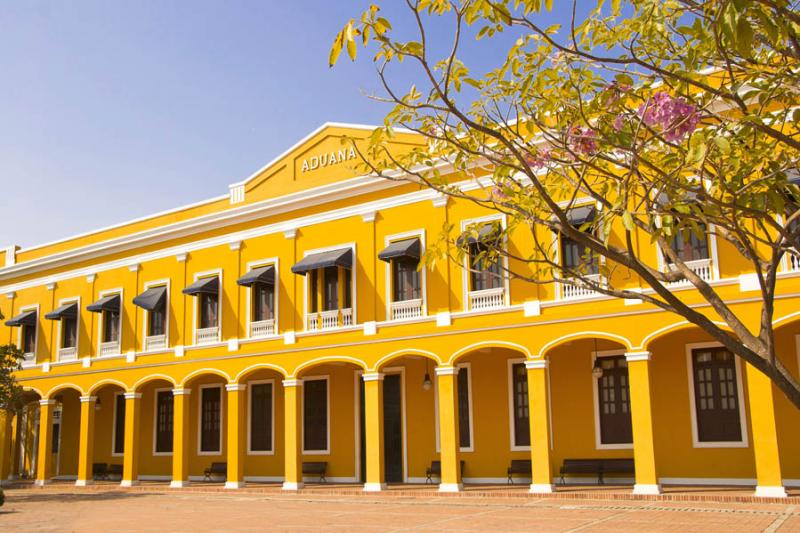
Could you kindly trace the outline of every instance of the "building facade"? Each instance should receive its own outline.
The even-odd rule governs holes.
[[[595,482],[594,473],[558,475],[568,459],[633,459],[635,472],[607,472],[607,481],[631,483],[636,493],[658,493],[662,484],[749,485],[760,495],[783,496],[786,486],[800,485],[800,414],[763,375],[732,355],[697,328],[646,303],[616,300],[567,283],[533,284],[503,276],[503,269],[490,265],[473,272],[451,259],[418,270],[419,257],[447,223],[461,230],[506,222],[500,214],[413,185],[354,174],[355,154],[341,137],[367,138],[371,128],[328,123],[219,198],[25,250],[9,247],[0,258],[0,309],[5,317],[0,340],[17,344],[27,354],[18,378],[26,390],[27,406],[18,416],[0,415],[0,473],[2,479],[33,478],[40,485],[54,479],[74,479],[79,486],[105,476],[130,486],[142,480],[165,480],[175,487],[207,479],[223,480],[232,489],[249,482],[277,482],[290,491],[324,475],[328,481],[363,483],[365,490],[381,490],[388,483],[438,483],[441,491],[459,491],[463,483],[508,483],[508,468],[516,461],[515,483],[529,483],[533,492],[550,492],[557,483]],[[721,293],[738,314],[758,322],[759,296],[745,262],[730,248],[710,237],[686,243],[685,259]],[[781,273],[776,304],[777,345],[784,364],[798,375],[800,263],[789,257]],[[514,231],[504,245],[518,255],[533,248],[530,232]],[[659,252],[646,238],[636,245],[663,269]],[[402,132],[396,139],[399,152],[419,144],[417,137]],[[692,287],[678,282],[673,289],[705,308]],[[552,236],[565,262],[574,254],[570,242]],[[479,254],[481,228],[468,246]],[[640,288],[635,276],[614,282]],[[463,190],[478,189],[478,182],[464,180]],[[588,205],[574,216],[592,216]]]

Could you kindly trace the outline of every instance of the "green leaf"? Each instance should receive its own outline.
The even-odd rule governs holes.
[[[726,138],[722,137],[715,137],[713,140],[716,145],[722,154],[726,155],[730,153],[731,148],[730,143]]]
[[[634,227],[633,220],[631,213],[627,211],[625,211],[622,215],[622,219],[623,225],[627,231],[633,231]]]

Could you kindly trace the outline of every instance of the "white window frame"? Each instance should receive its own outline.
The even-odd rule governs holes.
[[[470,447],[460,447],[460,435],[456,435],[459,442],[459,452],[471,453],[475,451],[474,434],[474,423],[473,394],[471,362],[464,362],[453,365],[458,369],[463,368],[468,368],[468,403],[470,427]],[[439,421],[438,378],[433,381],[434,403],[436,451],[439,454],[441,450],[440,444]],[[455,378],[457,383],[458,376],[456,373]],[[457,411],[454,416],[459,416]]]
[[[223,383],[213,383],[209,384],[203,384],[198,387],[199,392],[197,396],[198,400],[197,419],[197,456],[222,456],[225,454],[223,433],[225,432],[225,400],[226,392]],[[213,389],[216,388],[220,390],[220,417],[219,440],[218,451],[202,451],[201,447],[202,441],[202,425],[203,391],[207,389]]]
[[[154,352],[167,351],[170,345],[169,340],[169,325],[170,321],[169,317],[170,305],[170,278],[161,279],[145,282],[142,289],[145,291],[151,288],[166,287],[165,301],[164,305],[165,313],[165,348],[161,350],[155,350]],[[146,353],[151,351],[146,350],[146,341],[149,334],[149,315],[150,311],[143,309],[142,336],[142,351]]]
[[[709,224],[706,230],[706,237],[708,241],[709,253],[709,259],[711,264],[712,278],[710,282],[718,281],[720,277],[717,244],[717,239],[713,230],[715,225]],[[658,270],[661,272],[666,272],[668,262],[661,247],[656,244]],[[680,285],[670,286],[670,290],[677,290],[689,288],[694,288],[693,284],[689,283],[683,286]]]
[[[118,294],[120,298],[119,323],[118,346],[118,350],[117,354],[113,354],[106,356],[101,356],[101,349],[103,342],[103,335],[105,323],[105,311],[98,313],[97,345],[96,350],[97,357],[112,357],[120,355],[122,351],[123,330],[124,296],[124,289],[120,287],[100,291],[98,294],[98,299]]]
[[[330,402],[331,394],[331,382],[330,375],[324,375],[310,376],[302,378],[303,386],[301,401],[301,443],[303,455],[331,455],[331,406]],[[305,383],[311,381],[319,381],[321,380],[326,381],[326,417],[327,421],[326,428],[326,448],[323,450],[307,450],[305,447]]]
[[[303,253],[303,258],[313,254],[347,248],[351,248],[353,261],[350,271],[351,279],[351,287],[352,293],[351,297],[352,321],[352,327],[358,326],[357,311],[357,301],[358,299],[356,270],[357,268],[357,248],[355,242],[348,242],[326,247],[306,250]],[[310,331],[316,332],[320,330],[308,330],[309,298],[309,273],[307,272],[304,276],[303,308],[304,312],[302,317],[303,323],[303,331],[307,332]],[[329,330],[321,330],[322,331],[337,331],[333,329]],[[340,302],[340,309],[344,309]],[[318,283],[323,281],[318,279]]]
[[[119,397],[122,397],[124,402],[128,401],[124,398],[125,392],[119,391],[112,394],[113,402],[112,408],[113,412],[112,417],[112,427],[111,450],[111,457],[124,457],[124,426],[123,429],[123,433],[121,436],[117,434],[117,402]],[[116,453],[115,451],[117,442],[120,437],[123,439],[123,453]],[[127,402],[126,404],[126,417],[127,415]]]
[[[40,305],[38,303],[25,306],[21,306],[16,314],[21,314],[32,310],[36,310],[36,320],[34,338],[34,348],[32,361],[22,363],[23,368],[29,368],[37,365],[38,346],[40,329],[39,322],[41,318],[40,313]],[[17,348],[22,351],[23,348],[23,330],[25,326],[19,326],[17,334]]]
[[[471,292],[470,281],[470,259],[469,252],[465,252],[462,264],[463,269],[462,280],[462,307],[464,312],[475,313],[485,313],[487,310],[472,311],[470,307],[469,294]],[[465,219],[461,220],[460,225],[461,231],[459,235],[462,235],[467,228],[471,226],[489,222],[494,222],[499,221],[504,232],[507,228],[506,214],[492,214],[487,216]],[[502,259],[502,269],[504,296],[504,307],[510,306],[510,283],[508,271],[508,259],[507,255],[503,254]],[[506,250],[508,243],[504,236],[503,247]]]
[[[694,375],[692,351],[696,349],[724,347],[719,342],[702,342],[685,344],[689,397],[693,448],[748,448],[749,446],[745,392],[743,385],[741,363],[739,357],[733,354],[735,366],[741,431],[742,438],[738,441],[706,442],[699,441],[698,422],[696,412],[696,400],[694,386]]]
[[[591,365],[589,369],[589,375],[592,381],[594,421],[595,443],[595,449],[600,450],[608,450],[633,449],[633,442],[627,443],[618,443],[606,444],[602,443],[602,438],[599,399],[599,378],[593,375],[592,371],[594,367],[595,362],[598,358],[609,357],[624,356],[626,350],[618,349],[613,350],[591,351]],[[632,408],[632,402],[630,396],[630,378],[628,378],[629,395],[628,400]]]
[[[247,273],[257,268],[273,265],[274,271],[274,283],[273,287],[274,309],[274,320],[275,325],[273,335],[264,338],[274,337],[279,335],[278,323],[279,315],[279,265],[279,257],[271,257],[252,261],[247,263]],[[247,311],[246,326],[246,338],[251,339],[251,325],[253,316],[252,299],[253,290],[252,285],[247,287],[246,296],[246,307]],[[262,337],[257,338],[262,339]]]
[[[220,268],[194,273],[193,277],[194,283],[201,279],[210,278],[217,276],[219,283],[217,317],[217,344],[221,342],[222,336],[222,329],[223,319],[222,315],[224,290],[223,289],[223,270]],[[200,303],[201,295],[195,296],[187,296],[193,299],[193,334],[192,336],[193,346],[207,346],[215,344],[197,344],[197,331],[199,330],[200,310]]]
[[[571,204],[563,202],[559,203],[559,207],[567,211],[594,204],[598,212],[602,210],[602,205],[591,198],[583,198]],[[558,265],[561,265],[561,240],[562,234],[557,231],[551,231],[552,236],[553,262]],[[564,300],[564,284],[556,279],[555,284],[555,300]],[[598,292],[594,292],[594,294],[588,296],[573,298],[577,302],[601,298],[607,298],[607,296]],[[598,259],[598,267],[604,266],[606,262],[605,256],[599,254]],[[606,280],[601,274],[601,280]],[[573,301],[571,297],[568,301]],[[561,279],[560,273],[558,278]]]
[[[395,242],[412,238],[419,238],[422,252],[426,249],[426,233],[424,228],[386,236],[384,239],[384,246],[388,246]],[[384,260],[386,280],[385,286],[386,302],[386,321],[393,321],[391,309],[391,304],[394,303],[393,296],[393,282],[394,284],[392,265],[392,261],[386,262]],[[421,316],[418,318],[423,318],[428,315],[427,298],[427,268],[423,267],[420,272],[421,277],[420,281],[421,301]]]
[[[81,319],[81,299],[79,295],[78,297],[70,297],[60,299],[56,308],[66,304],[73,303],[77,303],[76,326],[76,339],[75,346],[76,360],[71,362],[76,362],[80,360],[80,341]],[[61,363],[59,351],[65,347],[62,346],[63,340],[62,331],[63,319],[59,319],[58,322],[57,334],[55,346],[56,346],[56,360]]]
[[[515,441],[516,421],[514,414],[515,407],[514,402],[513,370],[514,364],[525,364],[526,358],[509,358],[507,361],[507,394],[508,402],[509,434],[509,441],[510,451],[531,451],[530,445],[524,446],[517,445]],[[531,413],[530,391],[528,397],[529,421]],[[530,427],[526,430],[530,433]],[[526,380],[527,378],[527,368],[526,370]]]
[[[406,397],[406,382],[405,367],[387,367],[381,371],[385,378],[386,375],[400,375],[401,403],[402,436],[403,460],[402,471],[403,473],[403,482],[408,483],[408,456],[407,433],[407,420]],[[381,415],[383,418],[383,406],[381,405]]]
[[[266,379],[262,380],[247,381],[248,400],[247,401],[247,455],[262,456],[269,456],[275,454],[275,390],[276,386],[275,379]],[[269,451],[259,450],[252,450],[251,446],[252,418],[253,414],[252,397],[253,386],[263,384],[271,384],[271,442]]]
[[[153,427],[152,446],[153,456],[172,456],[173,452],[158,452],[157,449],[158,415],[158,393],[166,391],[173,392],[173,387],[166,387],[164,388],[158,388],[154,389],[153,402],[153,409],[154,413],[153,422]],[[174,394],[173,395],[173,437],[174,435],[175,427]],[[173,441],[173,450],[174,452],[174,439]]]

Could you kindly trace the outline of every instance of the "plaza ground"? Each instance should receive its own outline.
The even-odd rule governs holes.
[[[0,531],[113,531],[117,533],[147,531],[191,532],[198,531],[495,531],[701,531],[705,533],[713,531],[800,531],[800,494],[794,494],[782,503],[768,502],[750,498],[751,491],[739,489],[722,489],[687,492],[681,489],[667,490],[664,497],[634,500],[622,490],[614,487],[570,489],[556,495],[540,497],[525,494],[524,488],[476,487],[454,497],[440,496],[426,487],[403,488],[376,495],[365,495],[354,487],[312,487],[298,494],[287,494],[272,486],[255,487],[228,492],[215,485],[198,486],[182,490],[170,490],[156,483],[123,490],[108,483],[86,488],[76,488],[63,483],[43,488],[6,488],[6,505],[0,508]]]

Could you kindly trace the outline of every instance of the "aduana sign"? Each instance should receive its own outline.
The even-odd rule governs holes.
[[[335,150],[310,157],[303,160],[301,171],[305,173],[314,170],[334,165],[340,164],[346,161],[356,159],[356,153],[353,146],[349,148]]]

